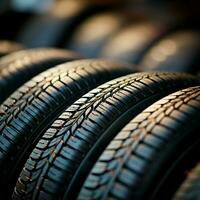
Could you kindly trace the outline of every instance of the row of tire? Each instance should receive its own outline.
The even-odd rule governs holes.
[[[75,11],[68,5],[72,12],[72,16],[65,10],[62,2],[58,10],[31,19],[25,27],[18,40],[23,45],[1,41],[0,46],[1,53],[0,64],[0,191],[2,199],[122,199],[160,199],[199,199],[199,185],[200,181],[199,164],[199,149],[200,139],[199,135],[200,103],[200,80],[197,74],[199,70],[199,49],[200,45],[198,29],[169,28],[165,23],[142,22],[133,24],[132,19],[121,12],[100,12],[102,8],[97,10],[83,3],[78,3]],[[52,46],[61,45],[77,52],[52,48],[45,48],[25,49],[25,47]],[[102,57],[112,59],[117,61],[110,61],[103,59],[83,59],[78,53],[86,57]],[[152,72],[157,70],[178,71],[178,72]],[[125,61],[132,64],[123,64],[118,61]],[[73,27],[77,28],[71,32]],[[190,74],[179,72],[190,72]]]
[[[20,30],[16,31],[14,40],[22,44],[27,48],[44,47],[57,47],[66,48],[77,52],[81,55],[87,58],[104,58],[127,62],[133,64],[138,64],[140,71],[157,70],[177,71],[196,73],[199,69],[200,36],[198,18],[196,23],[188,19],[180,19],[177,16],[171,15],[164,10],[163,16],[155,8],[153,14],[149,11],[140,13],[141,17],[135,12],[129,11],[125,8],[114,6],[110,7],[106,6],[95,5],[86,1],[72,0],[67,1],[58,1],[52,9],[45,13],[34,15],[24,22],[23,26],[19,24]],[[9,27],[6,26],[7,32],[11,32]],[[12,17],[11,23],[15,16]],[[132,6],[127,3],[127,6]]]
[[[189,184],[183,185],[179,192],[178,188],[199,160],[199,149],[200,85],[199,76],[175,72],[136,72],[134,66],[97,59],[82,59],[74,53],[65,50],[49,49],[36,49],[34,50],[24,50],[2,57],[0,61],[0,83],[1,97],[0,120],[0,166],[1,170],[0,187],[2,197],[6,199],[65,199],[168,199],[172,197],[177,200],[187,198],[188,194],[187,190],[193,190],[189,194],[198,196],[198,190],[194,189],[189,175]],[[199,185],[194,182],[195,186]]]

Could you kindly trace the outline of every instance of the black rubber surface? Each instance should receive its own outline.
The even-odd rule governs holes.
[[[99,158],[86,180],[79,194],[78,200],[91,199],[115,199],[119,200],[126,199],[171,199],[169,195],[171,189],[173,190],[183,171],[179,165],[194,143],[199,150],[199,136],[200,98],[200,86],[179,91],[168,96],[153,104],[136,117],[122,129],[110,143]],[[197,155],[200,151],[196,151]]]
[[[42,48],[38,48],[40,49],[24,50],[13,53],[4,57],[0,59],[0,103],[1,103],[14,91],[24,83],[34,76],[47,69],[53,67],[58,64],[68,61],[73,60],[80,58],[79,56],[72,52],[63,50],[47,48],[48,49]]]
[[[58,199],[63,197],[65,190],[70,190],[67,199],[74,199],[87,173],[94,163],[98,156],[104,148],[120,129],[142,110],[153,102],[171,92],[190,85],[194,85],[200,83],[194,77],[186,74],[164,73],[141,73],[129,75],[106,83],[91,91],[85,95],[73,104],[57,118],[51,126],[45,133],[40,140],[27,161],[20,176],[14,193],[14,197],[20,199],[38,199],[42,198],[49,199]]]
[[[141,66],[141,70],[148,71],[173,71],[186,72],[195,73],[199,70],[200,58],[200,31],[190,30],[180,30],[174,32],[167,35],[155,44],[144,56],[140,63]]]
[[[187,178],[186,179],[181,186],[173,198],[173,200],[196,200],[200,199],[200,191],[199,193],[200,187],[200,164],[198,164],[193,170],[188,172],[187,174]]]
[[[6,40],[0,40],[0,57],[1,57],[14,52],[17,51],[24,49],[25,48],[21,45],[15,42]]]
[[[4,102],[0,108],[0,163],[1,175],[0,173],[1,194],[7,188],[11,189],[11,185],[15,183],[18,174],[21,170],[24,163],[42,134],[48,127],[49,124],[54,121],[54,119],[58,117],[62,111],[86,92],[100,84],[118,76],[133,72],[132,68],[128,66],[100,60],[81,60],[79,61],[75,61],[60,65],[49,70],[33,78],[33,79],[26,83],[14,93]]]
[[[92,16],[90,17],[81,24],[79,26],[74,33],[71,39],[67,48],[79,53],[84,56],[87,57],[97,57],[99,53],[104,45],[112,36],[115,32],[121,28],[123,24],[126,24],[125,20],[125,16],[118,14],[120,13],[114,12],[104,12]]]
[[[164,34],[167,30],[167,29],[164,24],[155,23],[147,22],[138,22],[140,23],[136,23],[130,24],[123,28],[111,37],[102,49],[102,50],[99,55],[100,57],[107,58],[115,60],[119,60],[131,63],[139,63],[140,60],[143,56],[144,52],[146,52],[159,37]]]
[[[63,0],[61,1],[57,1],[53,9],[46,13],[35,16],[27,22],[18,37],[17,41],[21,43],[30,48],[41,47],[64,47],[69,40],[73,32],[78,26],[86,18],[96,12],[104,8],[92,6],[90,2],[79,0]]]

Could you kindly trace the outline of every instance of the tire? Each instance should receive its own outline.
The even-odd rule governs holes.
[[[138,113],[153,102],[172,91],[182,87],[199,83],[194,77],[182,74],[182,75],[167,73],[158,74],[156,73],[139,73],[120,78],[104,84],[86,94],[72,105],[57,118],[51,126],[44,134],[33,151],[26,163],[18,180],[13,197],[17,199],[35,199],[39,198],[58,199],[62,198],[65,190],[69,190],[70,195],[65,199],[75,199],[74,195],[78,194],[82,182],[104,147],[124,125]]]
[[[125,27],[120,31],[115,34],[107,43],[102,49],[102,50],[99,55],[99,57],[107,58],[115,60],[119,60],[131,63],[138,64],[144,53],[145,52],[149,49],[156,40],[167,31],[165,27],[163,25],[144,22],[145,23],[132,24]]]
[[[11,53],[21,50],[24,48],[23,46],[15,42],[11,41],[4,40],[0,40],[0,57],[4,56]]]
[[[81,24],[79,26],[74,33],[67,48],[79,53],[84,56],[89,58],[92,57],[97,57],[102,48],[106,42],[125,22],[125,17],[120,15],[119,13],[109,12],[105,12],[103,13],[97,14],[93,16],[92,16],[86,20]],[[103,31],[96,31],[94,30],[99,30],[99,29]]]
[[[188,30],[182,31],[184,30],[180,31],[177,31],[168,35],[156,43],[144,56],[141,62],[140,61],[141,69],[141,70],[148,71],[172,71],[187,72],[194,73],[196,74],[199,69],[200,59],[199,60],[200,54],[200,35],[199,31],[194,31]]]
[[[200,142],[199,131],[200,126],[199,122],[200,112],[200,86],[182,90],[172,94],[162,99],[146,109],[123,128],[110,143],[103,152],[88,176],[78,196],[77,200],[92,199],[118,199],[122,200],[135,199],[145,200],[150,199],[171,199],[171,196],[181,181],[187,165],[193,164],[195,155],[199,155],[199,146]]]
[[[186,179],[182,184],[180,188],[178,190],[175,195],[172,199],[175,200],[192,200],[192,199],[196,200],[200,199],[200,195],[199,191],[200,185],[200,165],[198,164],[194,169],[187,174],[188,175]]]
[[[0,178],[0,184],[1,194],[9,189],[12,190],[12,185],[16,183],[19,174],[24,164],[35,145],[43,133],[54,120],[59,116],[62,111],[85,93],[102,83],[119,76],[133,72],[132,67],[120,64],[98,60],[83,60],[79,61],[75,61],[60,65],[49,70],[33,78],[33,79],[26,83],[14,93],[4,102],[0,108],[0,114],[1,118],[0,123],[0,167],[1,171]],[[12,194],[6,193],[5,196],[10,198]]]
[[[98,9],[86,2],[78,0],[70,0],[66,1],[61,1],[56,3],[55,7],[47,13],[40,15],[38,15],[29,20],[19,35],[17,41],[21,43],[30,48],[41,47],[64,47],[69,40],[74,31],[82,21],[89,16],[98,11]]]
[[[47,69],[53,67],[58,64],[68,61],[73,60],[80,58],[80,57],[76,55],[76,54],[69,51],[60,50],[56,49],[47,49],[39,48],[41,49],[28,50],[24,50],[17,52],[11,54],[4,57],[0,60],[0,103],[1,103],[13,92],[24,83],[34,76]]]

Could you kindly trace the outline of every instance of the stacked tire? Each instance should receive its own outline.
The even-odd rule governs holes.
[[[76,61],[69,61],[51,68],[37,75],[20,86],[15,84],[16,91],[7,98],[1,105],[1,138],[0,142],[1,158],[1,193],[4,198],[28,199],[107,199],[111,197],[115,199],[147,199],[145,195],[149,192],[154,195],[159,195],[165,184],[171,183],[174,173],[182,162],[189,158],[190,153],[196,150],[198,138],[196,131],[198,127],[198,95],[200,80],[192,75],[181,73],[159,72],[148,72],[134,73],[134,66],[93,59],[80,59]],[[36,67],[28,62],[12,73],[12,79],[7,83],[11,83],[18,79],[17,74],[25,69],[39,73]],[[167,194],[171,194],[180,184],[180,179],[172,187],[166,186]],[[16,56],[23,64],[24,57],[19,52]],[[183,180],[184,170],[177,170]],[[2,62],[9,59],[13,54],[2,59]],[[68,56],[68,60],[78,59],[76,57]],[[149,169],[153,169],[148,178],[147,174]],[[31,50],[25,50],[23,54],[29,54]],[[135,186],[142,189],[134,191]],[[173,153],[177,145],[177,153]],[[197,162],[195,158],[190,163]],[[132,153],[133,147],[137,149]],[[185,164],[184,167],[192,167]],[[47,54],[48,59],[52,57]],[[43,61],[37,59],[39,63]],[[158,148],[163,148],[162,152]]]
[[[72,16],[55,14],[53,11],[41,16],[34,17],[18,38],[23,44],[1,40],[0,45],[0,184],[1,199],[37,199],[96,200],[161,200],[186,200],[199,199],[200,177],[200,159],[199,155],[200,135],[200,79],[198,75],[199,69],[199,52],[200,46],[199,31],[195,29],[172,28],[164,23],[154,23],[143,20],[138,23],[134,22],[127,16],[117,9],[109,10],[102,5],[98,8],[88,3],[77,4],[77,2],[69,1],[60,3],[79,5]],[[40,35],[43,26],[51,30],[47,38],[45,31]],[[100,30],[100,28],[108,30],[101,34],[92,30]],[[65,50],[64,47],[77,51]],[[32,50],[28,47],[37,47]],[[46,36],[46,40],[41,39]]]

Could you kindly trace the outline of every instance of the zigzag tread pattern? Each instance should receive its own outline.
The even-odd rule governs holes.
[[[45,133],[28,159],[18,180],[13,197],[22,199],[31,198],[38,198],[42,196],[51,196],[53,198],[63,192],[63,187],[67,187],[76,170],[87,153],[92,147],[106,127],[118,116],[122,114],[122,110],[128,109],[128,106],[136,104],[142,100],[165,89],[166,90],[182,85],[188,85],[192,79],[183,74],[179,76],[175,73],[143,73],[139,74],[129,75],[107,83],[93,90],[85,95],[73,104],[65,111],[57,119]]]
[[[184,127],[186,122],[190,122],[194,119],[191,119],[194,113],[200,112],[200,87],[193,87],[176,92],[162,99],[146,109],[123,128],[110,143],[104,151],[90,172],[79,194],[78,199],[81,200],[89,199],[96,200],[111,199],[122,200],[134,198],[129,196],[133,191],[139,191],[142,187],[143,179],[147,175],[149,167],[155,158],[160,156],[155,154],[163,151],[163,146],[167,143],[171,142],[175,136],[173,136],[174,131],[180,130]]]

